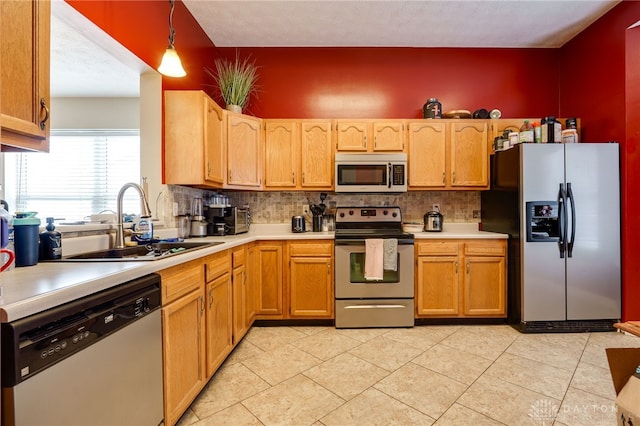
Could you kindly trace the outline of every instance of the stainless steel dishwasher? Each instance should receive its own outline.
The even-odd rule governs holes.
[[[163,422],[162,345],[160,306],[160,276],[152,274],[11,323],[3,323],[0,334],[2,346],[2,425],[145,425],[156,426]]]

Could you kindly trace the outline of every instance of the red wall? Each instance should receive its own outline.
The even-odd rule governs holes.
[[[363,48],[240,48],[240,56],[250,55],[259,67],[261,92],[249,105],[250,113],[265,118],[347,118],[358,117],[381,118],[421,118],[423,104],[431,97],[438,97],[444,110],[465,109],[472,112],[478,108],[500,109],[505,117],[556,115],[558,110],[557,50],[547,49]],[[235,56],[235,48],[218,48],[220,54],[229,57]]]
[[[640,138],[640,29],[626,29],[640,19],[640,1],[624,1],[560,49],[560,115],[571,114],[582,118],[583,138],[588,141],[619,141],[621,150],[622,224],[623,316],[625,320],[640,320],[640,247],[635,241],[640,232],[638,188],[640,184],[640,158],[637,151]]]

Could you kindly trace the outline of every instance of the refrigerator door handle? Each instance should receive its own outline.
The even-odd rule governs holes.
[[[567,245],[567,254],[570,259],[572,256],[572,252],[575,240],[576,218],[575,199],[572,190],[571,183],[567,181],[567,199],[571,204],[571,236],[569,241]]]
[[[564,258],[566,250],[566,232],[567,222],[568,218],[565,205],[566,197],[563,183],[559,184],[558,202],[559,234],[558,245],[560,253],[560,258]]]

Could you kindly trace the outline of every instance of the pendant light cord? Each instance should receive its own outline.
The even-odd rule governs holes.
[[[173,22],[174,4],[174,0],[169,0],[170,5],[171,5],[169,17],[169,25],[170,33],[168,38],[169,40],[169,47],[173,48],[174,46],[174,36],[175,32],[173,26]]]

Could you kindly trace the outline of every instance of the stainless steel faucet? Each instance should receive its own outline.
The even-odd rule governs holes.
[[[137,190],[140,196],[141,204],[141,217],[146,218],[151,217],[151,211],[149,207],[146,194],[141,186],[132,182],[130,182],[123,185],[119,191],[117,197],[117,220],[116,237],[115,248],[125,248],[123,220],[123,198],[125,191],[129,188],[133,188]]]

